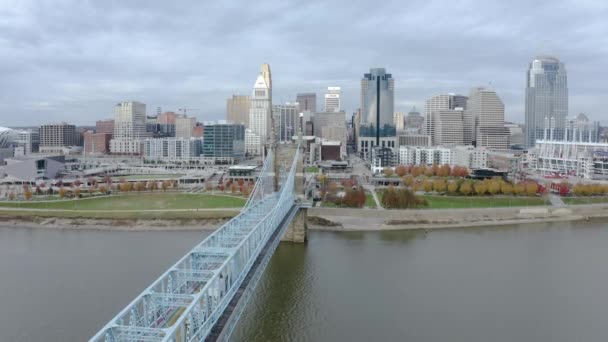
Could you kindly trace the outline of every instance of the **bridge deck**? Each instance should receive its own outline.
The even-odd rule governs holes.
[[[297,213],[299,206],[294,204],[288,213],[272,235],[256,259],[253,265],[229,304],[216,324],[212,329],[210,335],[206,338],[206,342],[226,341],[232,333],[238,320],[259,280],[278,245],[285,231]]]

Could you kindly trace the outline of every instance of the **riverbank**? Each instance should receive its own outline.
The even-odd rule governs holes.
[[[590,204],[559,207],[544,206],[537,207],[502,208],[484,209],[475,208],[457,209],[411,210],[391,210],[328,208],[308,208],[308,225],[311,230],[330,231],[371,231],[394,230],[439,229],[550,222],[577,221],[599,218],[608,218],[608,204]],[[238,214],[238,210],[220,209],[209,209],[197,211],[189,211],[185,217],[185,211],[176,211],[172,213],[179,216],[168,215],[168,211],[138,211],[138,215],[131,217],[135,212],[123,211],[104,211],[102,216],[88,217],[78,216],[77,211],[68,212],[75,217],[45,217],[56,213],[23,209],[10,216],[8,210],[0,210],[0,224],[7,226],[47,229],[98,230],[117,231],[206,231],[216,229],[233,216]]]
[[[225,223],[228,219],[221,218],[199,219],[194,220],[184,219],[175,220],[167,219],[100,219],[40,217],[39,216],[25,217],[5,217],[0,216],[0,225],[7,227],[45,229],[70,230],[87,230],[110,231],[213,231]]]
[[[309,229],[327,231],[364,231],[438,229],[505,225],[518,224],[587,220],[599,218],[608,218],[608,204],[593,204],[591,205],[575,205],[563,207],[552,207],[548,206],[529,208],[531,207],[480,209],[444,209],[422,210],[387,210],[383,211],[360,209],[322,208],[309,208]]]

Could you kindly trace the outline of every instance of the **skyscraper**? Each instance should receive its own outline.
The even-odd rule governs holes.
[[[525,143],[528,148],[534,146],[537,139],[543,139],[545,126],[548,122],[554,127],[555,139],[562,139],[564,136],[564,128],[568,114],[568,97],[567,74],[564,64],[554,57],[536,57],[529,65],[526,82],[526,95],[525,99],[526,103],[525,113],[526,133]]]
[[[454,110],[458,108],[466,109],[466,104],[467,98],[466,96],[450,93],[448,94],[441,94],[433,96],[432,98],[426,101],[425,111],[426,129],[426,134],[431,137],[431,144],[433,145],[438,144],[434,141],[436,124],[435,119],[436,115],[433,113],[437,113],[442,110]],[[467,131],[467,127],[472,128],[473,122],[463,117],[463,130]]]
[[[135,101],[118,103],[114,108],[114,133],[113,138],[110,143],[110,147],[111,153],[122,154],[139,154],[141,151],[141,140],[147,137],[146,130],[146,105]]]
[[[277,141],[281,143],[290,143],[293,141],[292,139],[298,132],[300,128],[299,125],[299,118],[298,105],[288,103],[284,105],[277,105],[273,106],[273,114],[278,122],[277,123]]]
[[[252,94],[250,112],[250,127],[253,133],[259,137],[260,145],[265,144],[266,140],[269,136],[271,131],[271,110],[270,89],[264,77],[263,73],[260,73],[254,85],[254,88]]]
[[[249,129],[249,117],[251,102],[251,97],[246,95],[233,95],[232,98],[228,98],[226,102],[227,121],[234,123],[244,123],[245,127]]]
[[[358,144],[358,152],[362,153],[364,156],[368,156],[372,147],[377,146],[385,147],[393,149],[396,147],[396,130],[393,122],[394,104],[394,80],[391,74],[388,74],[384,68],[372,68],[369,73],[365,73],[361,81],[361,113]]]
[[[325,96],[325,112],[339,112],[341,109],[341,87],[328,87]]]
[[[268,88],[268,97],[271,104],[272,104],[272,79],[271,74],[270,65],[266,63],[263,63],[261,67],[261,73],[265,81]]]
[[[298,102],[299,108],[299,112],[309,111],[313,113],[317,111],[316,107],[316,94],[314,93],[298,93],[296,99],[297,104]]]
[[[467,113],[473,118],[474,124],[474,135],[473,139],[478,147],[486,147],[490,149],[502,150],[506,150],[510,148],[510,136],[509,131],[504,125],[504,104],[494,90],[489,89],[482,87],[471,88],[470,95],[467,104]]]
[[[185,115],[180,115],[176,117],[175,124],[175,137],[180,138],[186,138],[188,139],[192,137],[194,128],[196,125],[196,118],[192,117],[188,117]]]

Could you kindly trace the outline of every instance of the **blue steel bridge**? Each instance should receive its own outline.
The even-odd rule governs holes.
[[[306,205],[294,191],[301,149],[297,147],[293,160],[288,161],[278,174],[280,187],[278,192],[274,192],[273,166],[275,155],[272,150],[268,154],[253,191],[241,212],[196,246],[156,280],[92,337],[90,341],[116,342],[121,341],[169,341],[174,342],[197,341],[227,341],[238,322],[247,302],[283,235],[297,215],[305,214]]]

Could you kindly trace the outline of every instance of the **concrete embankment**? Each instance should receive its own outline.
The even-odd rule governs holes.
[[[524,207],[502,208],[443,209],[421,210],[380,210],[332,208],[309,208],[309,228],[318,230],[339,231],[390,230],[421,229],[434,229],[501,225],[542,222],[573,221],[604,217],[608,217],[608,205],[604,204],[596,205],[581,205],[562,207]]]
[[[29,218],[21,217],[0,217],[0,225],[6,227],[17,227],[41,229],[87,230],[122,231],[191,231],[214,230],[221,226],[228,219],[199,219],[193,220],[185,219],[173,220],[169,219],[165,220],[161,219],[101,219],[79,218],[52,218],[34,216]]]

